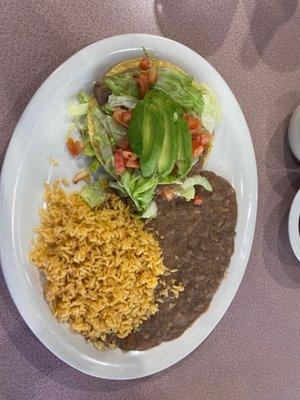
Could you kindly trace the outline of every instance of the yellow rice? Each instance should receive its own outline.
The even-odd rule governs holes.
[[[40,213],[41,225],[36,229],[37,235],[29,258],[46,276],[45,296],[54,315],[61,321],[67,321],[73,330],[78,332],[99,347],[106,341],[108,335],[112,334],[123,339],[159,309],[155,301],[155,291],[159,277],[165,270],[158,242],[150,232],[144,229],[144,224],[132,214],[127,206],[115,195],[109,195],[106,202],[93,210],[85,203],[78,193],[67,194],[57,185],[46,186],[45,194],[46,207]]]

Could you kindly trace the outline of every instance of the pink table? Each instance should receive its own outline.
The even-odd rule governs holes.
[[[113,35],[132,32],[147,32],[173,38],[193,48],[207,59],[223,76],[235,94],[245,114],[252,136],[256,153],[259,177],[259,192],[258,215],[254,244],[247,270],[240,288],[230,308],[218,326],[203,344],[185,359],[166,371],[145,379],[123,382],[106,381],[86,376],[66,365],[49,352],[31,333],[19,315],[7,291],[2,275],[0,279],[0,400],[53,400],[132,399],[245,400],[295,400],[300,398],[300,327],[299,306],[300,266],[290,250],[287,232],[287,216],[291,201],[300,184],[299,166],[293,158],[287,145],[286,130],[291,113],[300,100],[300,9],[297,0],[187,0],[67,1],[1,0],[0,20],[1,162],[15,125],[28,101],[46,77],[68,57],[91,42]]]

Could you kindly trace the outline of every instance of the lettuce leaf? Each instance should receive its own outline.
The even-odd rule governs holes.
[[[132,96],[118,96],[114,94],[111,94],[108,99],[108,105],[113,108],[123,106],[129,109],[134,109],[137,103],[138,99]]]
[[[152,201],[148,207],[141,216],[141,218],[150,219],[156,218],[158,210],[157,205],[155,201]]]
[[[91,97],[91,96],[86,93],[82,91],[78,92],[78,93],[76,97],[78,101],[80,104],[87,103],[90,101]]]
[[[114,145],[122,138],[127,134],[127,131],[125,127],[115,121],[111,116],[106,114],[101,110],[99,108],[95,108],[94,111],[94,115],[102,124],[108,135],[110,139],[111,144]]]
[[[101,166],[100,162],[99,161],[96,157],[94,157],[90,159],[89,170],[92,174],[96,173]]]
[[[209,133],[213,133],[214,128],[221,118],[221,111],[218,99],[214,91],[209,87],[205,84],[202,83],[200,86],[202,92],[203,102],[203,107],[202,111],[201,118],[202,123]]]
[[[195,175],[184,180],[175,192],[175,195],[183,198],[187,201],[191,201],[195,196],[196,192],[195,190],[195,186],[198,185],[202,186],[205,190],[209,191],[213,190],[211,185],[208,180],[204,177],[200,175]]]
[[[210,192],[213,190],[212,186],[206,178],[200,175],[194,175],[190,177],[189,177],[183,182],[181,187],[182,187],[183,190],[186,190],[197,185],[199,185],[203,187],[206,190]]]
[[[113,156],[112,145],[110,141],[109,136],[107,131],[100,120],[96,116],[95,118],[95,113],[97,110],[100,111],[97,106],[95,98],[89,102],[89,107],[87,117],[88,133],[90,142],[92,146],[96,156],[105,169],[110,174],[115,177],[115,172]]]
[[[139,90],[138,85],[131,73],[127,72],[123,73],[122,73],[112,76],[106,77],[104,80],[105,85],[111,90],[113,94],[120,96],[132,96],[138,98],[139,96]]]
[[[158,89],[164,92],[174,100],[182,107],[184,111],[191,112],[201,115],[203,108],[203,102],[202,91],[193,85],[193,78],[177,70],[173,70],[168,68],[159,68],[158,73],[158,77],[156,82],[153,86],[154,89]]]
[[[174,192],[176,196],[184,198],[187,201],[191,201],[195,196],[195,190],[194,186],[192,186],[185,189],[181,188],[180,188]]]
[[[153,199],[158,181],[157,177],[151,177],[147,178],[143,177],[139,171],[133,171],[127,170],[122,173],[120,178],[119,185],[123,188],[134,203],[138,212],[142,213],[146,210]]]
[[[106,197],[106,193],[104,189],[100,187],[100,182],[98,181],[96,182],[91,184],[83,188],[83,189],[80,194],[81,196],[91,208],[93,208],[105,201]]]
[[[114,111],[114,108],[109,106],[107,102],[106,104],[105,104],[101,106],[98,107],[104,112],[104,113],[108,115],[112,115]]]
[[[96,156],[92,145],[91,144],[88,134],[84,134],[82,135],[84,147],[82,154],[88,157],[92,158]]]
[[[87,114],[88,108],[88,103],[83,103],[81,104],[73,104],[68,107],[68,115],[72,118],[82,116]]]
[[[149,59],[154,59],[156,58],[154,53],[144,47],[143,48],[142,46],[143,50],[145,56],[151,58]]]
[[[127,191],[124,189],[118,181],[109,181],[108,186],[118,191],[120,196],[123,197],[128,197]]]

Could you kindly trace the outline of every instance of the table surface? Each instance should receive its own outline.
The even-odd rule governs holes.
[[[291,113],[300,100],[300,6],[296,0],[184,0],[134,0],[66,1],[2,0],[0,10],[0,94],[1,102],[0,125],[1,139],[0,148],[2,164],[8,143],[18,120],[27,103],[46,77],[68,57],[90,43],[112,35],[136,32],[154,33],[174,39],[190,47],[206,58],[221,74],[234,92],[245,114],[253,140],[257,161],[259,180],[258,216],[253,248],[244,279],[231,306],[215,330],[193,353],[171,368],[148,378],[123,382],[107,381],[87,376],[73,369],[52,355],[32,334],[17,312],[0,274],[0,400],[70,399],[74,400],[113,399],[212,399],[295,400],[300,398],[300,347],[300,319],[299,308],[300,266],[290,249],[287,231],[287,216],[292,199],[300,185],[299,166],[290,153],[287,143],[286,130]]]

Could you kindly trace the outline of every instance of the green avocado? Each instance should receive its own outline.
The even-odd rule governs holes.
[[[150,102],[150,103],[146,100],[147,106],[143,122],[142,133],[142,142],[143,146],[141,158],[140,159],[142,176],[149,177],[155,172],[157,168],[157,164],[161,154],[163,141],[164,137],[164,122],[159,108],[159,104],[157,104]]]
[[[183,118],[179,118],[178,121],[179,125],[178,134],[178,140],[179,142],[178,147],[178,151],[177,160],[176,164],[178,168],[178,178],[182,178],[188,173],[192,166],[192,146],[191,135],[189,131],[188,126],[186,122]]]
[[[131,150],[139,157],[142,155],[143,146],[142,131],[143,127],[143,123],[146,111],[146,104],[144,100],[140,100],[133,111],[131,121],[129,125],[128,132],[128,138]]]
[[[164,140],[162,146],[162,151],[160,157],[158,161],[158,174],[161,179],[167,176],[172,172],[176,162],[178,151],[178,136],[179,124],[178,119],[179,113],[177,108],[171,100],[167,99],[161,105],[161,111],[164,123]]]
[[[159,90],[150,90],[143,100],[138,101],[137,105],[133,112],[128,131],[129,144],[131,149],[140,159],[141,172],[144,177],[148,177],[156,173],[159,178],[163,179],[170,176],[176,164],[178,170],[177,177],[183,177],[190,169],[192,165],[192,153],[191,136],[186,122],[182,116],[182,109],[167,95]]]

